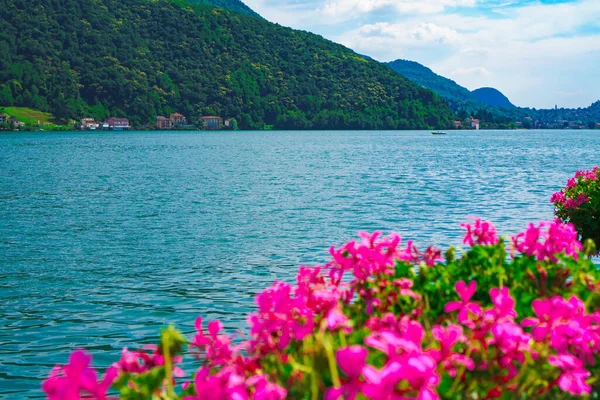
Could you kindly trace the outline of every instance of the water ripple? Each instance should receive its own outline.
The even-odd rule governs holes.
[[[326,262],[328,247],[354,237],[359,230],[395,231],[416,241],[418,246],[457,244],[461,238],[458,224],[471,214],[494,220],[503,232],[515,233],[529,221],[553,217],[549,197],[576,170],[600,163],[600,137],[593,131],[459,132],[441,138],[422,132],[218,132],[184,133],[0,134],[0,331],[0,398],[40,397],[40,380],[55,363],[64,363],[71,348],[85,346],[93,351],[95,365],[106,366],[117,358],[122,347],[154,342],[161,326],[173,322],[189,334],[197,315],[221,319],[231,331],[244,327],[244,315],[251,310],[255,293],[276,279],[292,280],[298,265]]]

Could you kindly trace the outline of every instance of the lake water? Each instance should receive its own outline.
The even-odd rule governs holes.
[[[384,132],[248,132],[0,134],[0,399],[41,396],[40,383],[55,363],[65,363],[71,348],[87,346],[94,354],[94,365],[105,366],[118,358],[122,347],[155,342],[160,328],[171,322],[191,334],[196,315],[221,319],[229,330],[244,328],[244,315],[252,309],[254,295],[276,279],[293,280],[298,265],[326,262],[328,246],[343,244],[361,230],[397,231],[421,246],[459,244],[462,236],[459,223],[474,214],[494,221],[504,233],[517,233],[530,221],[553,218],[549,198],[576,170],[600,164],[600,131],[534,131],[452,132],[446,136],[434,136],[427,132]]]

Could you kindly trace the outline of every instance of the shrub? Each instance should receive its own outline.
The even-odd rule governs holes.
[[[599,182],[600,174],[600,168],[596,167],[589,171],[583,170],[577,171],[574,177],[570,178],[567,183],[565,188],[560,191],[553,194],[551,200],[555,207],[555,214],[562,221],[566,223],[572,223],[579,234],[582,242],[590,239],[594,241],[596,245],[600,245],[600,186]]]
[[[91,357],[81,350],[74,351],[66,366],[56,366],[42,388],[51,399],[75,399],[82,393],[105,399],[109,385],[125,399],[254,399],[258,400],[299,399],[419,399],[564,398],[595,393],[600,347],[600,282],[597,268],[585,255],[573,226],[555,222],[542,222],[507,240],[498,237],[493,225],[478,219],[464,225],[466,250],[448,249],[443,260],[440,250],[432,247],[421,253],[409,240],[404,246],[397,235],[361,234],[361,239],[330,250],[332,260],[324,266],[300,267],[295,286],[279,281],[256,296],[257,311],[248,316],[249,332],[244,341],[225,334],[220,322],[211,320],[205,328],[201,317],[196,322],[196,334],[186,347],[200,366],[192,380],[182,383],[180,365],[186,339],[172,327],[163,330],[159,346],[139,351],[124,349],[120,360],[108,369],[101,380],[90,365]]]

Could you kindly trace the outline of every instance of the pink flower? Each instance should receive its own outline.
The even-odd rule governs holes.
[[[496,315],[496,318],[516,317],[517,315],[514,309],[515,303],[514,299],[510,296],[508,288],[504,287],[500,288],[492,288],[490,291],[490,295],[492,302],[494,306],[494,311]]]
[[[553,318],[552,319],[553,308],[550,300],[543,300],[537,299],[532,302],[532,307],[535,313],[538,318],[524,318],[521,326],[528,327],[534,326],[532,333],[533,338],[537,341],[541,341],[546,338],[549,333]]]
[[[438,399],[439,397],[434,389],[439,383],[439,377],[436,372],[437,365],[435,361],[430,355],[423,354],[390,360],[380,371],[369,365],[364,366],[362,373],[367,382],[363,387],[362,392],[370,399],[376,400],[401,399],[399,394],[395,393],[395,389],[399,382],[403,381],[407,381],[418,394],[416,399]]]
[[[457,343],[463,343],[467,342],[467,338],[464,336],[462,327],[458,325],[450,325],[445,328],[438,325],[432,328],[433,337],[439,342],[440,350],[434,349],[427,351],[437,362],[442,364],[451,377],[456,376],[456,365],[462,365],[468,369],[473,370],[475,365],[472,359],[459,353],[454,353],[452,350]]]
[[[399,287],[400,289],[400,295],[403,296],[407,296],[417,300],[421,299],[421,296],[413,291],[411,288],[413,287],[413,281],[409,279],[405,278],[402,278],[398,279],[393,282],[394,286]]]
[[[555,204],[556,205],[562,205],[564,204],[566,200],[566,196],[564,192],[562,191],[558,191],[560,192],[555,192],[551,197],[550,202]]]
[[[82,393],[93,396],[95,399],[100,400],[106,399],[108,389],[112,383],[118,376],[118,371],[116,367],[110,367],[106,372],[104,379],[98,383],[96,376],[96,372],[90,365],[93,358],[82,350],[76,350],[71,355],[69,359],[69,363],[63,367],[57,366],[52,370],[49,376],[42,384],[42,388],[50,400],[79,400]]]
[[[363,384],[360,379],[367,355],[367,350],[361,346],[356,345],[340,349],[336,353],[336,358],[338,365],[348,379],[345,382],[341,387],[328,389],[325,395],[325,400],[336,400],[342,398],[346,400],[354,400],[361,390]]]
[[[558,383],[559,387],[564,391],[572,394],[578,396],[589,394],[591,390],[591,386],[586,383],[586,379],[591,376],[590,372],[586,370],[580,360],[570,355],[566,355],[550,356],[548,359],[549,364],[561,368],[563,372],[559,378]]]
[[[254,400],[281,400],[285,399],[287,395],[287,391],[279,385],[272,383],[268,381],[266,376],[260,375],[248,379],[246,383],[249,386],[253,386],[255,389],[254,396],[251,398]]]
[[[461,301],[452,301],[447,303],[443,311],[447,313],[459,310],[458,317],[459,322],[468,327],[474,327],[473,323],[469,318],[469,312],[479,317],[482,315],[481,308],[476,304],[470,302],[471,297],[475,294],[477,287],[476,281],[471,281],[467,287],[465,281],[458,281],[455,286],[456,291],[461,299]]]
[[[210,370],[206,367],[202,367],[197,372],[194,381],[195,396],[185,396],[182,400],[212,400],[214,399],[249,400],[244,377],[238,374],[230,368],[224,368],[214,375],[210,375]]]
[[[564,203],[564,208],[567,209],[575,209],[589,201],[589,199],[586,194],[580,193],[576,199],[567,199]]]
[[[145,347],[153,352],[151,354],[144,351],[130,351],[125,347],[122,351],[121,359],[112,365],[121,372],[125,372],[138,374],[146,372],[157,366],[161,366],[164,365],[164,358],[157,346],[150,345]],[[181,361],[181,357],[173,357],[173,361],[177,363]],[[175,370],[178,375],[181,371],[177,366]]]
[[[495,226],[491,223],[487,221],[483,221],[479,218],[474,218],[474,225],[467,223],[462,223],[461,226],[465,228],[467,231],[464,238],[463,243],[473,247],[475,244],[480,245],[492,245],[497,244],[499,240],[497,236],[497,232]]]
[[[536,256],[538,260],[549,260],[553,262],[557,261],[557,255],[562,254],[578,259],[578,252],[582,250],[582,244],[577,240],[578,235],[572,224],[564,224],[559,221],[541,222],[537,228],[534,224],[530,224],[527,230],[512,238],[515,247],[517,251],[528,256]]]
[[[327,314],[326,319],[327,328],[330,330],[344,329],[347,333],[351,332],[351,325],[350,321],[346,315],[337,307],[330,310]]]
[[[202,326],[202,317],[197,317],[195,325],[197,333],[190,345],[206,350],[206,359],[213,365],[223,365],[228,363],[232,359],[233,353],[230,347],[231,340],[228,336],[219,334],[223,327],[222,323],[218,321],[211,321],[208,325],[208,331],[209,335],[206,335]]]

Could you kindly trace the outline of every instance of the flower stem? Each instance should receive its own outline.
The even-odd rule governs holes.
[[[323,345],[325,349],[326,353],[333,384],[335,388],[340,388],[341,384],[339,377],[337,365],[334,354],[332,344],[328,336],[327,338],[323,338]]]

